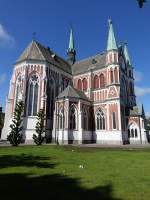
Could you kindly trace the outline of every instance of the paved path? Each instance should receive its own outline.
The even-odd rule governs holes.
[[[83,144],[77,145],[79,144],[75,144],[71,145],[63,145],[66,146],[73,146],[81,148],[104,148],[108,149],[106,148],[122,149],[150,149],[150,144],[140,144],[136,145],[138,144],[122,145],[118,145],[102,144]],[[7,141],[4,141],[0,140],[0,147],[11,146]],[[29,146],[33,145],[32,146],[36,144],[32,143],[34,144],[27,144],[24,143],[19,145],[20,146]],[[57,145],[53,143],[51,144],[42,144],[45,145]]]
[[[103,144],[82,144],[80,145],[74,145],[72,146],[77,146],[83,148],[111,148],[126,149],[140,149],[145,148],[143,149],[147,148],[150,148],[150,144],[137,144],[139,145],[135,144],[123,145],[117,145]]]

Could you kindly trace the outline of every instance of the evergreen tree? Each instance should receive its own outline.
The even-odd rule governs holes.
[[[45,119],[44,110],[42,109],[41,108],[37,115],[37,121],[36,125],[35,129],[36,127],[36,133],[38,134],[33,134],[33,141],[34,139],[35,144],[40,145],[42,145],[43,142],[45,137],[43,135],[45,131],[44,120]]]
[[[22,137],[22,128],[23,130],[22,122],[22,118],[23,108],[24,106],[22,101],[20,101],[16,104],[13,118],[12,123],[10,126],[11,130],[10,134],[7,136],[7,140],[11,143],[12,146],[17,146],[21,143]]]

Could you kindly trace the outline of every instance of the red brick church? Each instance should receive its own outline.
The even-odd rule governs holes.
[[[137,105],[134,90],[134,80],[133,67],[131,63],[128,51],[127,44],[118,46],[115,37],[112,21],[109,19],[109,28],[107,46],[106,50],[103,52],[80,61],[76,61],[76,52],[74,43],[73,33],[71,29],[70,35],[69,46],[67,53],[68,59],[61,58],[49,48],[45,47],[37,41],[33,40],[18,59],[15,64],[13,70],[8,97],[6,101],[5,119],[5,123],[2,134],[2,139],[6,139],[10,129],[9,126],[11,122],[15,105],[17,101],[21,100],[24,102],[23,133],[24,142],[33,142],[32,137],[35,132],[36,116],[40,108],[44,109],[46,118],[46,132],[45,134],[47,142],[56,142],[62,144],[79,143],[77,144],[88,143],[119,144],[143,144],[147,143],[147,136],[144,109],[142,105]]]

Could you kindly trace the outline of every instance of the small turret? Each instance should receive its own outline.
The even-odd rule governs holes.
[[[74,47],[74,43],[73,32],[71,28],[70,33],[69,46],[67,52],[68,57],[68,61],[72,66],[75,62],[76,60],[75,56],[76,58],[76,52]]]
[[[123,50],[126,62],[128,66],[131,66],[131,63],[128,51],[127,44],[125,42]]]

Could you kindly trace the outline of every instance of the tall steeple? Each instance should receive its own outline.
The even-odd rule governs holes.
[[[74,64],[75,60],[76,62],[75,55],[76,57],[76,52],[74,46],[74,44],[73,31],[71,28],[70,32],[69,45],[67,52],[68,57],[68,61],[71,65]]]
[[[108,20],[109,26],[108,40],[107,43],[107,51],[113,50],[117,50],[118,49],[117,46],[114,32],[113,27],[112,20],[110,19]]]
[[[124,51],[124,55],[126,60],[126,62],[130,67],[131,65],[131,63],[128,51],[127,44],[125,42],[123,50]]]

